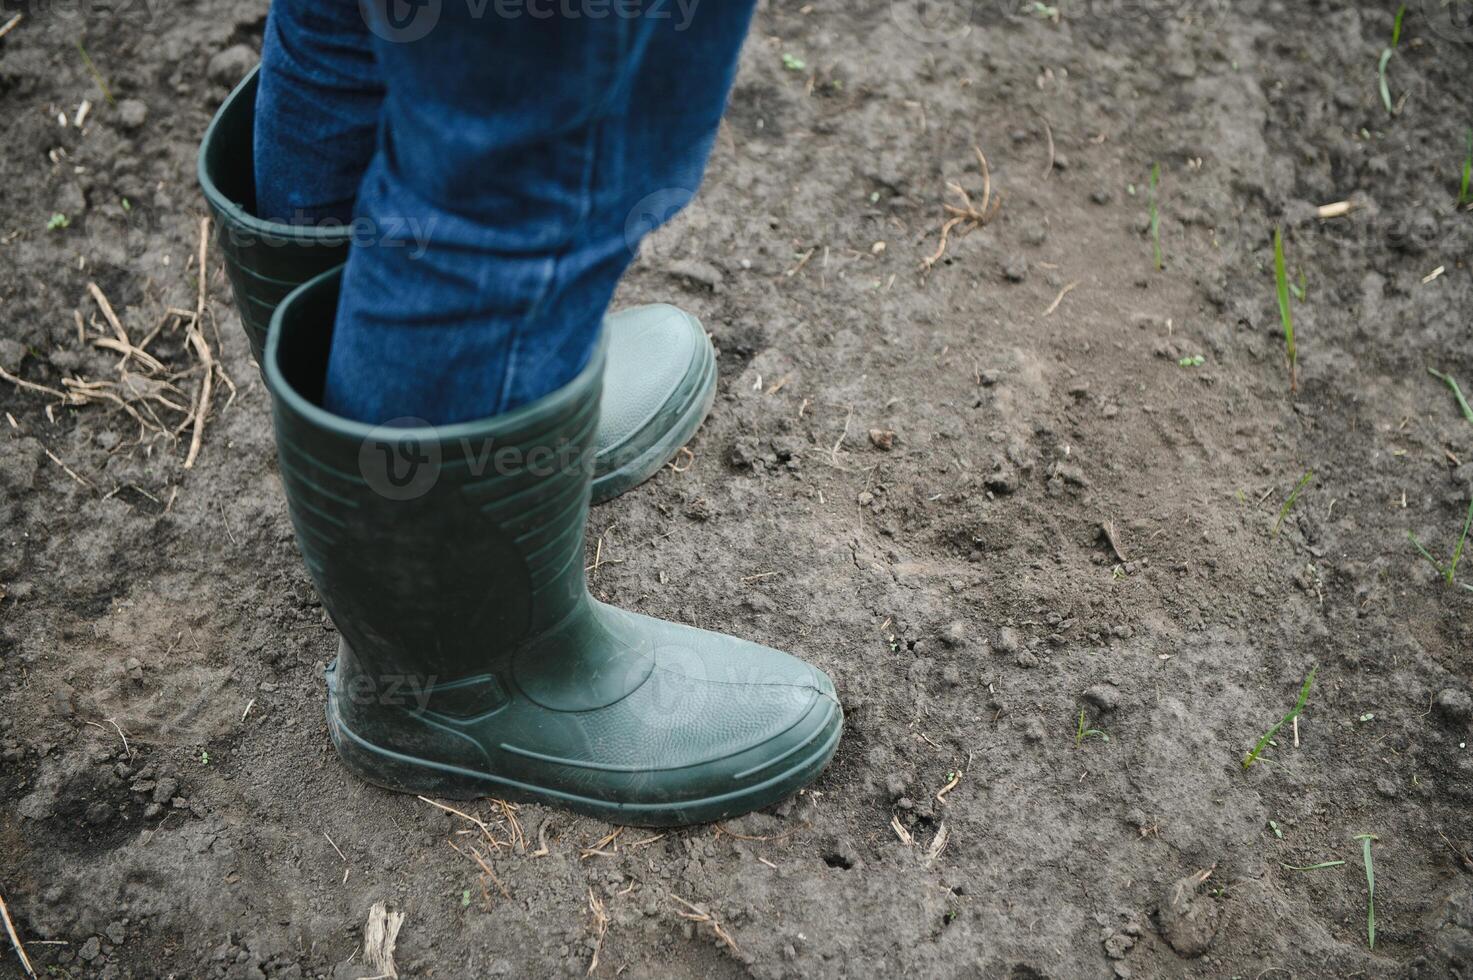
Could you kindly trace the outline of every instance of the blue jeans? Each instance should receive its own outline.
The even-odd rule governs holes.
[[[352,220],[353,235],[329,360],[323,405],[337,414],[375,424],[410,418],[440,424],[497,415],[564,385],[587,363],[618,280],[646,234],[677,212],[695,192],[716,132],[756,0],[362,0],[273,0],[264,41],[254,140],[258,211],[263,218],[295,223]]]

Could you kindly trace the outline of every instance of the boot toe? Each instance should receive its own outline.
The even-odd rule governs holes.
[[[716,375],[714,351],[698,319],[667,303],[622,310],[607,319],[608,350],[595,453],[592,501],[597,503],[618,495],[652,476],[693,436],[709,410],[714,398]]]
[[[831,680],[823,672],[787,654],[734,638],[608,609],[608,613],[637,620],[637,629],[653,635],[654,666],[647,681],[617,702],[600,709],[568,715],[554,752],[539,752],[528,746],[503,746],[514,754],[554,765],[541,771],[569,796],[599,801],[597,809],[612,822],[653,825],[696,823],[722,819],[777,802],[811,780],[831,758],[841,733],[843,714]]]

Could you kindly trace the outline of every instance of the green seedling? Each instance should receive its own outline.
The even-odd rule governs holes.
[[[783,65],[786,70],[794,72],[799,72],[804,71],[807,67],[806,63],[803,59],[796,55],[791,53],[784,53],[782,56]]]
[[[1277,298],[1286,345],[1286,355],[1290,369],[1291,392],[1297,392],[1297,352],[1283,248],[1281,231],[1276,225],[1273,236],[1274,268]]]
[[[1080,747],[1087,738],[1098,738],[1105,742],[1109,741],[1109,735],[1101,730],[1087,727],[1086,722],[1085,710],[1081,709],[1078,717],[1076,733],[1076,747]]]
[[[210,765],[210,756],[208,751],[202,751],[200,755],[200,760],[203,765]]]
[[[463,908],[469,906],[471,901],[471,893],[469,889],[464,889],[461,894],[461,904]]]
[[[1444,382],[1452,392],[1466,420],[1473,424],[1473,408],[1469,404],[1456,380],[1450,375],[1442,373],[1430,367],[1427,370],[1430,375]]]
[[[1276,821],[1269,819],[1267,822],[1268,827],[1278,840],[1283,840],[1283,833],[1281,827]]]
[[[1205,358],[1201,353],[1180,358],[1178,362],[1179,366],[1184,367],[1197,367],[1202,366],[1205,362]]]
[[[58,212],[51,215],[47,222],[46,228],[51,231],[68,228],[70,224],[70,220],[67,215]]]
[[[1346,862],[1342,860],[1333,860],[1306,866],[1297,866],[1281,863],[1281,867],[1287,870],[1303,872],[1325,869],[1343,866]]]
[[[1311,670],[1304,681],[1295,704],[1291,711],[1269,729],[1258,741],[1254,748],[1242,761],[1242,767],[1246,770],[1251,767],[1279,730],[1299,716],[1306,704],[1317,670],[1316,665]]]
[[[1457,202],[1460,206],[1473,204],[1473,190],[1470,190],[1470,184],[1473,184],[1473,128],[1468,128],[1465,134],[1466,154],[1462,169],[1460,188]]]
[[[1298,284],[1290,283],[1288,287],[1295,300],[1302,303],[1305,299],[1307,295],[1307,278],[1302,268],[1299,273],[1299,279]]]
[[[1160,171],[1159,162],[1154,162],[1150,174],[1148,188],[1148,203],[1150,223],[1150,232],[1152,237],[1155,267],[1160,272],[1164,267],[1163,253],[1160,240],[1160,229],[1159,212],[1157,202],[1157,188],[1159,183]]]
[[[1375,883],[1371,846],[1371,842],[1379,839],[1373,834],[1362,834],[1355,837],[1363,842],[1363,860],[1366,873],[1368,889],[1367,919],[1368,939],[1369,948],[1373,950],[1375,945],[1374,887]]]
[[[1023,12],[1030,13],[1039,18],[1058,23],[1060,19],[1060,9],[1056,6],[1049,5],[1036,0],[1023,8]]]
[[[105,79],[95,65],[79,39],[76,46],[88,71],[98,85],[109,105],[115,104],[115,100],[111,90]]]
[[[1306,471],[1292,490],[1279,511],[1271,536],[1276,538],[1286,517],[1296,502],[1301,492],[1313,478],[1313,471]]]
[[[1390,45],[1381,52],[1378,64],[1378,81],[1381,98],[1388,114],[1393,113],[1393,106],[1386,73],[1387,67],[1392,56],[1399,43],[1403,19],[1407,7],[1403,3],[1398,9],[1394,19],[1393,32]]]
[[[1450,560],[1446,565],[1433,558],[1412,532],[1408,531],[1408,538],[1421,555],[1436,568],[1449,587],[1453,584],[1456,569],[1461,557],[1470,527],[1473,523],[1473,499],[1470,499],[1468,511],[1462,531]],[[1472,589],[1464,583],[1464,587]]]

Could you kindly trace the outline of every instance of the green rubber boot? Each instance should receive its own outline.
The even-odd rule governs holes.
[[[601,349],[577,379],[535,402],[495,418],[435,428],[373,427],[334,416],[319,407],[341,274],[334,270],[291,294],[274,316],[264,357],[282,476],[300,550],[341,637],[337,659],[327,670],[329,729],[342,760],[360,777],[393,790],[456,798],[491,796],[557,805],[620,825],[676,825],[719,820],[779,801],[812,780],[832,757],[842,732],[843,712],[827,675],[785,653],[744,641],[619,610],[592,599],[585,583],[584,532],[605,355]]]
[[[592,502],[601,503],[652,477],[695,434],[715,399],[716,374],[715,353],[698,319],[672,306],[662,304],[634,308],[611,315],[605,322],[608,352],[600,428],[596,434]],[[254,215],[253,129],[258,69],[253,69],[221,106],[202,140],[197,174],[217,228],[217,237],[253,357],[260,365],[272,313],[287,294],[306,281],[346,261],[352,229],[344,225],[297,226],[262,220]]]

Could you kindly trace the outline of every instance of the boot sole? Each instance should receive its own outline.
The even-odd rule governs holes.
[[[374,744],[352,732],[338,720],[330,698],[326,714],[332,741],[342,762],[357,778],[394,792],[462,800],[488,797],[554,806],[620,826],[665,827],[709,823],[731,818],[781,801],[812,781],[833,757],[843,732],[843,712],[836,702],[820,697],[816,702],[826,713],[806,747],[817,743],[817,747],[781,773],[762,782],[733,792],[679,802],[661,803],[618,803],[579,795],[400,753]]]
[[[596,505],[607,501],[650,479],[692,438],[703,423],[714,403],[717,375],[714,353],[708,342],[703,344],[701,363],[694,381],[689,384],[684,401],[674,424],[658,435],[653,443],[628,462],[602,474],[596,472],[592,481],[591,504]]]

